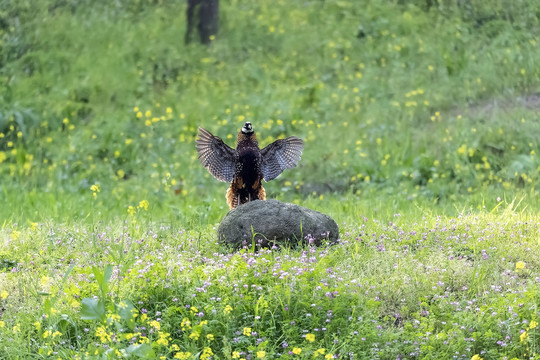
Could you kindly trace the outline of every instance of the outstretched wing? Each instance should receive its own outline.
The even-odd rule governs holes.
[[[275,178],[279,175],[286,169],[295,167],[300,159],[304,145],[302,140],[294,136],[283,139],[277,140],[261,150],[262,160],[261,170],[265,181],[269,181]]]
[[[198,129],[198,138],[196,141],[196,148],[202,165],[207,168],[210,173],[219,180],[225,182],[231,182],[235,173],[235,150],[230,147],[222,141],[219,137],[215,136],[208,131],[200,127]]]

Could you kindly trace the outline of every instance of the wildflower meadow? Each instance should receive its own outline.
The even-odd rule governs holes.
[[[495,360],[540,359],[540,5],[537,1],[513,0],[220,0],[218,32],[208,44],[184,43],[187,0],[1,0],[0,15],[0,359],[191,359],[446,359]],[[250,120],[262,146],[292,134],[305,140],[301,163],[264,185],[268,197],[308,207],[332,216],[340,227],[339,243],[231,250],[217,241],[216,227],[229,210],[225,200],[227,185],[212,178],[198,160],[194,143],[200,125],[235,147],[236,133]]]

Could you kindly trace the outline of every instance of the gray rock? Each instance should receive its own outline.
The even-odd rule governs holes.
[[[278,246],[288,244],[293,246],[299,243],[310,243],[318,246],[326,238],[331,244],[337,241],[339,234],[338,226],[332,218],[322,213],[290,203],[286,203],[276,200],[255,200],[239,206],[228,212],[218,227],[218,241],[238,249],[246,245],[250,247],[254,241],[257,246],[265,247]]]

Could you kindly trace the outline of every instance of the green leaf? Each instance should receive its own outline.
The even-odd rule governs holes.
[[[73,270],[75,266],[75,264],[72,264],[68,269],[64,275],[62,279],[62,284],[65,283],[69,276]]]
[[[108,264],[107,264],[103,273],[101,272],[99,268],[95,267],[92,267],[92,271],[97,280],[98,284],[99,287],[103,297],[107,294],[108,288],[108,284],[112,275],[112,265]]]
[[[76,335],[77,333],[77,324],[66,314],[61,314],[61,318],[58,322],[57,324],[60,328],[62,332],[63,333],[67,333],[73,331]]]
[[[46,314],[49,315],[50,315],[52,306],[53,305],[50,298],[46,298],[44,302],[44,309]]]
[[[156,357],[154,352],[149,344],[134,344],[125,349],[127,350],[126,351],[129,355],[133,355],[140,358],[148,359]]]
[[[104,279],[107,284],[109,282],[112,275],[112,265],[110,264],[108,264],[105,269],[104,274]]]
[[[128,300],[123,300],[119,302],[121,303],[116,304],[118,313],[121,319],[125,320],[132,319],[133,317],[133,312],[131,312],[135,309],[133,304]]]
[[[127,322],[127,324],[131,330],[133,330],[135,323],[133,315],[134,314],[138,313],[134,306],[130,301],[126,300],[123,300],[119,302],[121,303],[116,304],[117,312],[121,319]]]
[[[97,320],[102,321],[105,317],[105,309],[104,302],[99,299],[89,298],[85,298],[82,300],[80,313],[81,315],[81,319],[86,320]]]

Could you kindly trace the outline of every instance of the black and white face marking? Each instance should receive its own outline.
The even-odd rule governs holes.
[[[242,128],[242,130],[241,128],[242,133],[247,134],[253,133],[253,129],[251,124],[250,122],[246,122]]]

